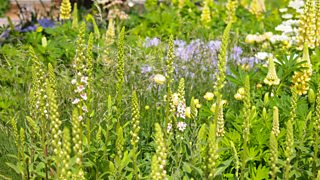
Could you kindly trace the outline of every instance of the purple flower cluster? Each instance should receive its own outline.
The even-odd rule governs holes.
[[[54,21],[51,20],[47,18],[42,18],[44,19],[39,19],[38,22],[38,24],[44,28],[53,28],[55,25]]]
[[[145,64],[141,67],[141,73],[143,74],[151,72],[153,68],[149,65]]]
[[[54,21],[51,20],[47,18],[42,18],[44,19],[39,19],[37,24],[33,24],[23,28],[19,27],[15,29],[20,32],[25,32],[36,31],[38,27],[41,27],[45,29],[46,28],[51,28],[55,27],[55,25]]]
[[[158,46],[160,43],[161,42],[159,38],[155,38],[157,37],[150,39],[148,36],[145,40],[145,46],[146,48]]]
[[[210,78],[214,79],[214,73],[217,69],[218,55],[220,51],[221,47],[221,40],[212,40],[208,42],[205,42],[199,39],[195,39],[188,43],[182,40],[174,40],[174,51],[176,58],[175,62],[174,60],[175,75],[179,76],[178,78],[184,77],[193,79],[194,77],[206,79],[209,76],[202,73],[206,72],[210,72]],[[247,68],[252,68],[255,64],[259,63],[258,59],[254,57],[247,57],[243,56],[243,50],[240,46],[235,46],[227,53],[228,55],[227,60],[229,65],[231,63]],[[160,43],[160,39],[156,38],[146,38],[145,46],[146,48],[158,46]],[[141,68],[141,73],[147,73],[152,71],[152,67],[148,65],[143,65]],[[230,73],[229,67],[227,65],[227,73]]]

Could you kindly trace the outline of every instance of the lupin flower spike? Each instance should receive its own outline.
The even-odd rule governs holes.
[[[280,80],[277,75],[275,66],[274,62],[273,57],[269,57],[268,73],[264,80],[264,83],[269,85],[270,86],[275,85],[279,85],[280,81]]]
[[[206,1],[208,0],[204,1],[204,5],[202,10],[201,19],[200,19],[202,23],[205,27],[208,27],[211,21],[211,13],[208,1]]]
[[[316,46],[319,47],[320,45],[320,0],[316,0],[316,4],[315,2],[316,9],[315,7],[316,11]]]
[[[265,2],[264,0],[252,0],[250,5],[249,8],[250,12],[258,17],[262,15],[262,13],[264,13],[266,11]]]
[[[315,5],[314,0],[306,0],[305,3],[304,7],[304,11],[302,15],[300,16],[299,27],[298,44],[298,49],[302,50],[305,43],[307,44],[308,48],[312,48],[312,50],[315,46],[316,38],[316,16]]]
[[[276,137],[278,136],[280,132],[279,125],[279,112],[278,107],[274,106],[273,109],[273,119],[272,132],[275,136]]]
[[[224,128],[224,119],[223,108],[223,104],[221,101],[220,104],[219,111],[217,115],[218,116],[217,121],[217,128],[216,135],[217,137],[221,137],[224,136],[225,133]]]
[[[117,68],[116,75],[117,81],[116,85],[117,103],[118,108],[120,108],[121,100],[122,102],[122,97],[124,81],[124,44],[125,28],[123,27],[119,35],[118,42]]]
[[[232,23],[236,21],[236,17],[235,12],[238,6],[238,0],[228,0],[228,2],[226,6],[227,10],[227,17],[226,21],[227,23],[231,22]]]
[[[71,14],[71,5],[70,0],[62,0],[60,8],[60,19],[62,20],[66,20],[70,19],[71,15],[70,12]]]
[[[71,149],[70,132],[68,128],[64,128],[63,132],[63,136],[62,147],[60,156],[61,162],[60,179],[66,179],[66,180],[70,179],[71,175],[70,165],[71,157],[70,159]]]
[[[74,8],[72,14],[72,28],[76,29],[77,27],[78,29],[78,12],[77,3],[74,3]]]
[[[307,93],[309,89],[309,81],[311,80],[312,72],[312,64],[311,64],[309,55],[308,46],[306,42],[304,46],[303,56],[301,60],[306,61],[305,63],[300,66],[306,68],[301,71],[297,72],[294,72],[293,78],[292,83],[293,81],[293,87],[298,95],[302,95],[307,94]]]
[[[106,45],[110,45],[114,43],[115,33],[115,26],[114,21],[113,19],[109,19],[108,24],[108,28],[106,32],[105,39],[105,43]]]
[[[160,126],[157,122],[155,125],[155,136],[156,150],[156,154],[152,159],[152,170],[151,175],[152,179],[157,180],[165,180],[167,179],[166,174],[166,169],[167,153],[167,149],[162,131]]]
[[[287,128],[286,143],[285,141],[286,147],[285,153],[286,161],[285,166],[284,179],[289,180],[287,179],[291,179],[289,177],[291,166],[290,162],[291,162],[293,152],[294,144],[293,127],[291,120],[290,118],[289,121],[287,123]]]
[[[318,131],[320,130],[320,85],[318,85],[317,93],[316,98],[315,113],[316,115],[314,124],[314,128]]]
[[[276,177],[278,169],[277,165],[278,157],[278,145],[276,137],[274,133],[272,131],[270,134],[270,159],[271,171],[270,169],[271,179],[274,180],[276,179]]]
[[[207,153],[208,158],[207,161],[208,163],[209,179],[214,179],[214,176],[216,171],[216,167],[217,163],[216,162],[219,156],[218,152],[218,144],[216,136],[216,128],[214,124],[210,124],[209,132],[208,137],[208,155]]]
[[[139,104],[137,95],[135,91],[133,91],[132,96],[132,127],[132,131],[130,132],[132,137],[131,140],[131,144],[135,149],[137,146],[137,144],[139,140],[140,120],[140,115]]]

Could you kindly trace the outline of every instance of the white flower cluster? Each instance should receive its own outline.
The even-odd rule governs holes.
[[[262,35],[253,35],[249,34],[246,38],[246,43],[251,43],[255,42],[258,43],[262,43],[267,40],[271,42],[273,44],[281,42],[288,46],[290,46],[297,43],[298,29],[299,23],[299,19],[298,19],[300,14],[303,13],[304,1],[302,0],[291,0],[289,3],[288,8],[283,8],[279,9],[279,11],[283,20],[282,23],[275,27],[276,32],[277,31],[281,33],[279,34],[273,34],[269,32],[266,33]]]
[[[77,94],[76,97],[72,102],[72,104],[77,105],[81,103],[81,101],[86,101],[88,98],[86,91],[85,91],[88,85],[88,77],[86,76],[80,76],[79,80],[76,79],[72,79],[71,84],[75,85],[75,90],[73,91]],[[84,113],[87,113],[88,111],[87,106],[83,103],[81,108]],[[81,122],[82,118],[82,117],[80,117],[79,119]]]

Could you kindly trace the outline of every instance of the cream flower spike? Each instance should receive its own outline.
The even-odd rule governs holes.
[[[275,85],[279,85],[280,81],[280,80],[277,75],[276,72],[276,70],[274,62],[272,57],[269,57],[269,60],[268,73],[265,79],[264,78],[264,83],[270,85],[268,86]]]

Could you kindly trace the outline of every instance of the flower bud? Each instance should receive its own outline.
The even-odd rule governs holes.
[[[314,90],[311,88],[310,87],[308,94],[308,100],[310,104],[314,104],[316,99],[316,96]]]

